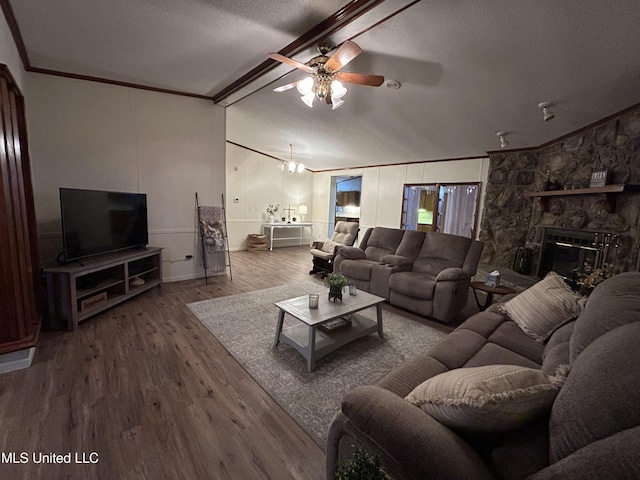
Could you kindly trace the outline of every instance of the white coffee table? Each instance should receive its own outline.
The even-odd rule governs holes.
[[[382,305],[384,298],[373,295],[363,291],[359,291],[353,296],[343,292],[343,302],[328,302],[328,289],[320,294],[319,308],[310,310],[308,295],[294,298],[275,303],[279,309],[279,313],[274,343],[274,347],[278,346],[281,341],[295,348],[307,361],[307,371],[312,372],[316,361],[338,348],[355,340],[376,332],[383,339]],[[322,324],[346,315],[351,315],[351,325],[329,333],[323,332],[317,328]],[[372,320],[355,313],[374,306],[376,307],[377,320]],[[283,323],[285,312],[301,322],[299,324],[283,329]]]

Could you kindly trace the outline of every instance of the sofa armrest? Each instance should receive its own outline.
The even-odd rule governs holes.
[[[617,479],[636,479],[640,477],[640,465],[637,459],[637,453],[640,449],[640,425],[591,443],[529,477],[530,480],[558,480],[591,478],[596,479],[606,478]]]
[[[312,244],[312,248],[314,248],[320,250],[324,244],[324,241],[314,241]]]
[[[399,255],[385,255],[380,259],[380,263],[390,265],[395,267],[410,266],[413,262],[409,259],[403,256]]]
[[[339,248],[339,254],[345,257],[343,258],[356,260],[361,259],[365,259],[366,255],[364,251],[357,247],[349,246],[343,246]]]
[[[461,268],[451,268],[447,268],[439,272],[436,278],[436,282],[441,281],[456,281],[465,280],[470,281],[470,275]]]
[[[473,448],[454,432],[434,419],[428,414],[392,392],[376,386],[362,386],[351,390],[342,402],[342,413],[348,420],[357,436],[373,445],[381,452],[382,462],[393,470],[400,469],[400,478],[477,479],[494,479],[492,473]]]

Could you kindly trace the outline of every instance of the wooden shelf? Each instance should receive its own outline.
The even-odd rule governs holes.
[[[617,195],[626,192],[640,192],[640,185],[616,184],[612,184],[601,187],[594,187],[565,190],[537,191],[530,191],[524,192],[524,197],[529,198],[533,197],[538,198],[542,209],[545,213],[549,211],[549,205],[550,197],[561,196],[605,194],[605,207],[608,213],[615,213]]]

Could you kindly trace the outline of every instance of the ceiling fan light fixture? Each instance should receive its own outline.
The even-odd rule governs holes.
[[[347,90],[340,81],[336,80],[333,80],[331,84],[331,96],[332,100],[335,99],[339,99],[346,95],[347,91]]]
[[[297,83],[296,87],[299,93],[304,96],[312,92],[314,81],[312,77],[307,77]]]
[[[332,110],[334,110],[338,108],[344,104],[345,102],[344,100],[340,98],[336,98],[332,97]]]
[[[320,100],[332,105],[332,109],[338,108],[345,102],[341,100],[348,91],[341,82],[379,87],[384,83],[384,77],[380,75],[375,75],[346,72],[340,72],[341,68],[363,52],[358,45],[350,40],[345,40],[331,57],[327,56],[332,47],[328,44],[320,44],[318,48],[320,55],[312,58],[306,63],[301,63],[291,58],[286,57],[279,53],[273,52],[268,54],[269,58],[287,65],[292,66],[309,74],[307,78],[278,87],[274,91],[281,92],[296,87],[301,96],[301,100],[308,106],[312,108],[313,104],[313,94]],[[399,88],[399,83],[397,82],[395,88]]]
[[[301,99],[309,108],[313,108],[313,102],[315,97],[315,93],[313,92],[309,92],[301,97]]]

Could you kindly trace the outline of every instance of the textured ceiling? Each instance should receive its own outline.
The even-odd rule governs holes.
[[[302,78],[299,72],[281,66],[220,103],[227,106],[227,140],[281,158],[289,158],[289,143],[295,144],[294,156],[314,170],[477,156],[499,148],[496,131],[505,131],[511,148],[538,146],[640,102],[640,43],[636,37],[640,18],[640,3],[636,0],[529,1],[437,0],[418,2],[382,23],[376,22],[407,5],[409,1],[387,0],[329,38],[336,44],[351,37],[365,52],[345,67],[344,71],[381,74],[402,84],[399,90],[351,85],[343,106],[333,112],[328,105],[305,107],[295,89],[276,94],[272,88]],[[345,5],[345,1],[324,1],[102,0],[69,0],[58,2],[10,0],[32,67],[42,68],[203,95],[214,95],[265,60],[267,52],[280,50]],[[538,105],[542,101],[552,101],[556,119],[545,123]],[[294,57],[303,62],[315,54],[308,48]]]

